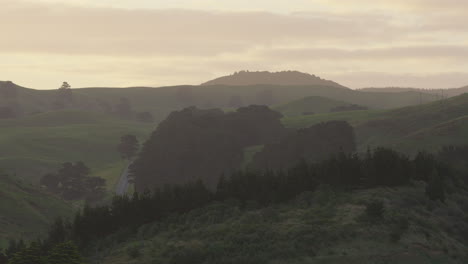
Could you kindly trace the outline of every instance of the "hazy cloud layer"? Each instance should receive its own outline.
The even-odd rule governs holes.
[[[291,69],[309,72],[327,78],[335,78],[343,84],[354,87],[369,86],[388,86],[393,79],[395,85],[427,87],[454,87],[468,84],[468,37],[467,4],[453,0],[438,1],[434,0],[395,0],[391,1],[367,0],[345,1],[305,0],[278,1],[271,5],[266,1],[217,1],[201,0],[143,1],[32,0],[28,1],[0,0],[0,30],[2,37],[0,44],[0,79],[9,79],[31,87],[48,88],[66,79],[78,86],[92,86],[163,85],[189,83],[196,84],[217,76],[244,69],[255,70],[278,70]]]

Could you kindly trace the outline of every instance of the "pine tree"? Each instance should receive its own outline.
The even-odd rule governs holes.
[[[35,242],[32,242],[29,246],[18,252],[12,257],[8,263],[11,264],[44,264],[48,263],[46,262],[39,244]]]
[[[79,264],[83,263],[80,255],[76,246],[70,241],[69,241],[57,245],[53,248],[47,258],[48,262],[48,264]]]
[[[444,183],[442,178],[436,169],[433,169],[430,179],[426,187],[426,195],[432,200],[436,200],[445,201],[445,188]]]

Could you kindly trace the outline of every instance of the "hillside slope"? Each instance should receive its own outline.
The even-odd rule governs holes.
[[[436,150],[442,146],[454,144],[459,145],[468,144],[468,139],[466,136],[468,129],[468,93],[440,101],[420,105],[407,107],[391,110],[377,110],[322,114],[310,116],[302,116],[285,118],[283,121],[288,127],[306,127],[320,122],[332,120],[344,120],[350,122],[355,128],[358,141],[361,150],[365,150],[367,147],[386,146],[391,146],[405,152],[413,153],[419,149]]]
[[[49,225],[59,216],[64,216],[68,217],[72,215],[73,211],[71,205],[54,196],[48,194],[39,189],[12,177],[4,174],[0,172],[0,247],[4,246],[9,239],[36,239],[40,235],[44,235]]]
[[[72,101],[65,103],[58,100],[58,90],[35,90],[14,86],[14,93],[8,98],[0,96],[0,107],[12,107],[21,115],[61,109],[115,113],[122,99],[127,99],[134,113],[141,112],[149,112],[153,114],[155,121],[160,121],[166,118],[170,112],[190,106],[196,106],[200,108],[235,108],[252,104],[271,105],[278,105],[310,96],[317,96],[326,97],[330,99],[365,106],[372,109],[386,109],[418,104],[422,102],[430,102],[438,99],[438,97],[430,94],[421,94],[417,92],[397,93],[381,93],[358,91],[338,86],[312,85],[258,85],[240,86],[211,85],[207,86],[179,86],[155,88],[140,87],[126,88],[92,88],[72,89]]]
[[[164,221],[146,225],[139,228],[138,232],[124,242],[116,242],[120,236],[125,236],[125,232],[110,237],[97,245],[107,249],[104,254],[96,258],[107,264],[186,263],[222,264],[229,263],[291,263],[304,264],[308,263],[329,264],[339,263],[372,264],[394,263],[409,264],[442,263],[465,263],[467,247],[456,232],[450,231],[454,220],[448,215],[459,215],[459,204],[468,202],[465,197],[459,197],[460,203],[447,202],[446,204],[430,201],[425,195],[423,185],[413,187],[393,188],[383,188],[352,192],[337,192],[325,187],[314,193],[304,193],[289,203],[256,209],[253,203],[250,208],[243,209],[236,203],[219,203],[181,215],[176,215]],[[375,200],[385,201],[385,212],[382,219],[374,219],[366,217],[366,204]]]
[[[285,116],[297,116],[318,113],[326,113],[336,107],[349,105],[349,103],[318,96],[310,96],[284,104],[272,107],[273,109],[281,113]]]
[[[78,111],[60,111],[34,115],[16,119],[0,120],[0,150],[0,169],[10,174],[36,184],[44,173],[54,171],[64,162],[82,161],[91,168],[93,175],[106,178],[111,189],[118,178],[121,170],[125,165],[116,150],[116,146],[119,142],[121,136],[128,134],[134,134],[142,141],[148,136],[154,125],[117,119],[104,114]]]

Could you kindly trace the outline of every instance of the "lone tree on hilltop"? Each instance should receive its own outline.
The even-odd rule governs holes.
[[[139,146],[139,143],[135,135],[124,135],[123,137],[122,135],[120,142],[117,147],[118,152],[120,153],[122,158],[125,159],[129,160],[133,158],[136,154],[138,150]]]
[[[69,83],[67,82],[63,82],[61,86],[59,87],[58,91],[58,95],[57,102],[55,102],[55,108],[61,109],[62,107],[63,109],[66,104],[69,104],[73,102],[73,96],[71,87]]]

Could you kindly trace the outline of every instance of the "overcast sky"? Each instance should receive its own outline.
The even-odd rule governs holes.
[[[27,87],[42,89],[55,89],[65,80],[75,87],[105,86],[109,87],[144,86],[158,86],[182,84],[198,84],[213,78],[242,70],[298,70],[331,79],[351,88],[378,86],[397,86],[431,88],[461,87],[468,84],[468,0],[84,0],[0,0],[0,80],[10,80]]]

